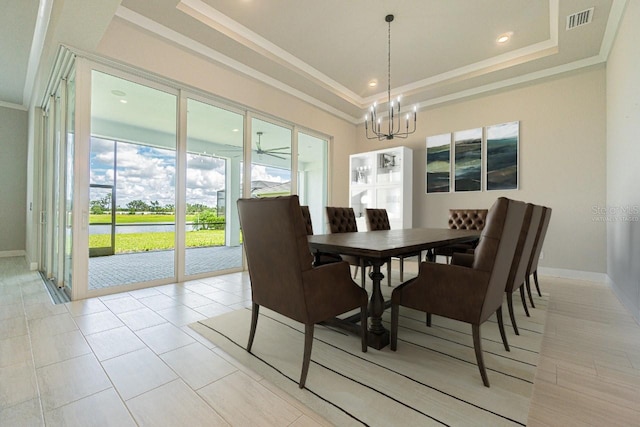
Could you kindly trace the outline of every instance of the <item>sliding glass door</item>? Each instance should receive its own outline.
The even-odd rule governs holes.
[[[241,197],[272,197],[299,193],[301,203],[310,207],[316,233],[324,232],[324,207],[327,203],[328,138],[267,116],[258,116],[243,108],[175,87],[175,83],[143,78],[80,58],[76,60],[70,51],[64,50],[58,60],[60,73],[51,81],[43,107],[47,114],[43,123],[41,156],[43,162],[40,199],[41,213],[41,268],[53,282],[63,287],[74,299],[205,277],[225,272],[239,271],[243,268],[242,241],[236,202]]]
[[[187,104],[186,190],[184,210],[186,219],[185,224],[185,275],[190,276],[233,269],[242,268],[242,250],[240,244],[240,235],[237,217],[236,200],[241,197],[241,169],[243,154],[244,115],[188,97]]]
[[[91,74],[90,206],[85,207],[89,213],[89,290],[143,282],[151,282],[175,277],[175,214],[176,188],[175,183],[177,131],[177,94],[95,70]]]
[[[39,237],[41,249],[39,255],[39,268],[46,278],[70,295],[72,284],[72,239],[73,235],[72,218],[74,195],[73,181],[74,173],[74,160],[75,75],[73,61],[69,61],[64,68],[66,73],[52,85],[53,94],[44,105],[45,116],[43,122],[41,162],[42,179],[40,183],[40,224]]]

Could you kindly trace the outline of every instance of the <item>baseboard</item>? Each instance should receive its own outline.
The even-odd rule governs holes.
[[[0,258],[11,257],[22,257],[26,256],[26,254],[25,250],[13,250],[9,251],[0,251]]]
[[[30,271],[37,271],[39,268],[38,262],[36,262],[32,261],[30,256],[27,254],[25,254],[25,258],[26,262],[29,266]]]
[[[580,280],[584,280],[593,282],[604,283],[608,283],[609,279],[607,273],[600,273],[576,270],[554,268],[544,267],[539,267],[538,272],[540,275]]]

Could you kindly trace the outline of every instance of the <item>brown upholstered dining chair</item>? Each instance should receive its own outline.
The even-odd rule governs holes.
[[[530,277],[532,274],[533,276],[537,292],[539,296],[542,296],[540,290],[537,272],[538,267],[538,263],[550,221],[552,209],[548,207],[543,207],[543,216],[540,222],[535,241],[534,246],[527,270],[526,277],[526,285],[530,301],[533,307],[535,307],[531,294]]]
[[[486,224],[472,258],[471,266],[455,265],[457,253],[451,264],[440,264],[428,262],[421,262],[418,277],[395,288],[391,298],[392,309],[391,318],[391,350],[397,350],[399,313],[399,306],[403,306],[450,318],[471,324],[476,360],[484,385],[490,387],[482,355],[480,327],[491,315],[496,314],[504,348],[509,351],[502,316],[502,305],[505,286],[510,270],[525,212],[525,203],[499,197],[488,213]]]
[[[352,208],[336,207],[325,207],[330,233],[336,233],[357,232],[358,230],[354,211]],[[343,255],[342,259],[346,261],[351,265],[355,266],[354,278],[357,277],[358,269],[361,269],[361,286],[365,288],[365,262],[361,257],[347,255]]]
[[[511,268],[505,289],[507,297],[507,303],[512,326],[516,335],[519,335],[513,307],[513,292],[519,289],[522,303],[527,317],[530,317],[524,293],[524,287],[528,265],[534,246],[535,239],[542,215],[542,207],[531,204],[527,204],[523,223],[520,232]]]
[[[360,308],[362,332],[361,339],[362,351],[367,352],[367,293],[351,279],[348,262],[340,262],[314,267],[312,263],[313,257],[308,247],[306,227],[300,209],[298,195],[284,197],[238,200],[238,208],[251,284],[252,298],[252,317],[247,350],[251,351],[257,327],[259,310],[262,306],[305,324],[305,336],[304,353],[299,388],[304,387],[309,366],[313,340],[314,325],[356,308]]]
[[[450,209],[449,212],[448,227],[451,229],[476,230],[481,231],[485,226],[488,210],[486,209]],[[447,264],[452,255],[457,252],[466,252],[469,250],[474,248],[477,242],[455,244],[435,249],[433,254],[447,257]]]
[[[330,263],[344,261],[340,255],[327,253],[318,252],[314,252],[314,266],[322,265]],[[300,207],[301,211],[306,227],[307,235],[314,235],[312,220],[309,208],[309,206],[303,205]]]
[[[369,231],[386,230],[390,230],[390,223],[386,209],[377,209],[367,208],[365,212],[368,229]],[[400,278],[400,282],[404,281],[403,273],[404,271],[404,258],[417,256],[419,262],[421,258],[421,252],[416,252],[410,254],[399,256]],[[388,286],[391,286],[391,260],[387,264],[387,270]]]

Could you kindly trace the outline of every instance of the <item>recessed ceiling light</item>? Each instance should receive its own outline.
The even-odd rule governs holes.
[[[503,44],[508,42],[513,34],[513,32],[508,32],[501,34],[496,40],[496,42],[499,44]]]
[[[239,132],[239,129],[236,128],[231,131],[235,132]]]
[[[126,104],[128,101],[124,99],[120,99],[120,101],[121,103]]]
[[[371,79],[373,80],[369,81],[368,86],[372,88],[375,87],[377,87],[378,83],[379,82],[375,79]]]
[[[112,90],[111,93],[116,96],[120,97],[128,95],[124,92],[119,90]]]

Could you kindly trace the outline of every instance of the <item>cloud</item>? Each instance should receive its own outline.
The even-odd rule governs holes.
[[[116,206],[124,207],[133,200],[141,200],[147,202],[157,201],[163,206],[176,204],[175,195],[176,152],[171,150],[121,142],[117,142]],[[226,177],[226,161],[220,158],[187,154],[186,195],[186,203],[200,203],[214,208],[217,203],[217,192],[225,189]],[[90,181],[93,184],[114,185],[114,142],[92,137],[90,160],[91,164]],[[275,182],[287,182],[291,180],[291,170],[251,164],[251,179]]]
[[[251,180],[254,181],[260,180],[274,182],[287,182],[291,180],[291,174],[290,170],[283,169],[264,166],[265,165],[261,165],[251,164]]]

